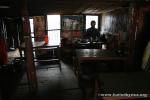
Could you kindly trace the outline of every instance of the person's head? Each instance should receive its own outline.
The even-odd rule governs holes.
[[[94,27],[95,28],[96,23],[93,19],[91,22],[91,27]]]

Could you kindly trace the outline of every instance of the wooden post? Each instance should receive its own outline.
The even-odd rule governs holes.
[[[135,41],[135,37],[137,29],[137,21],[136,21],[138,16],[136,12],[137,9],[134,2],[131,6],[132,8],[132,14],[130,11],[131,15],[130,16],[132,24],[131,22],[131,24],[129,32],[129,42],[128,57],[128,62],[127,60],[128,64],[128,68],[133,69],[134,63],[133,64],[134,60],[134,55]]]
[[[29,18],[27,8],[27,0],[23,0],[22,5],[22,11],[21,11],[23,23],[24,40],[25,42],[25,48],[26,56],[25,54],[26,60],[26,66],[28,81],[29,85],[29,89],[31,93],[35,93],[37,90],[37,83],[36,70],[35,65],[33,59],[33,50],[32,46],[31,35],[30,35],[31,33],[29,21]]]

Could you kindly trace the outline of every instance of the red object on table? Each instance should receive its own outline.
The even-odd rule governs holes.
[[[48,45],[48,35],[45,35],[44,40],[46,45],[47,43]]]

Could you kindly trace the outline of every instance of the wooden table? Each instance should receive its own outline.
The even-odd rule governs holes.
[[[92,49],[76,49],[75,53],[74,62],[74,69],[76,74],[79,75],[80,71],[79,68],[80,70],[80,65],[82,62],[89,61],[87,62],[91,61],[89,62],[94,61],[123,61],[125,65],[127,59],[128,58],[116,52],[116,50],[108,50]]]
[[[102,48],[102,44],[103,44],[105,43],[100,41],[94,42],[95,41],[91,42],[82,42],[80,41],[74,44],[75,46],[75,48],[80,49],[101,49]]]
[[[32,44],[33,48],[36,48],[43,47],[45,43],[44,41],[38,41],[40,42],[35,42]],[[26,48],[25,43],[24,41],[19,47],[20,57],[23,57],[23,52],[25,53],[25,48]],[[24,57],[25,55],[24,53]]]
[[[54,46],[47,44],[46,45],[44,41],[37,41],[39,42],[34,42],[32,43],[33,49],[33,51],[40,50],[52,50],[53,54],[52,56],[55,56],[55,58],[45,59],[41,60],[40,58],[40,60],[38,59],[34,56],[34,62],[44,62],[57,61],[59,65],[61,71],[60,57],[59,49],[59,45],[54,45]],[[25,48],[25,43],[22,43],[20,47],[19,46],[20,57],[23,57],[22,51],[23,53],[24,51],[24,58],[25,56],[25,50],[26,46]],[[55,51],[56,49],[56,53]]]
[[[93,88],[94,92],[93,98],[95,99],[93,100],[98,100],[94,98],[97,98],[97,91],[99,84],[97,84],[97,81],[96,83],[98,73],[93,72],[92,70],[94,70],[91,68],[95,66],[90,65],[92,66],[84,66],[84,68],[89,68],[89,67],[92,69],[89,69],[92,73],[88,74],[87,73],[89,72],[86,72],[84,73],[83,65],[82,67],[81,64],[83,62],[104,62],[102,61],[108,62],[106,61],[111,62],[113,61],[118,62],[124,62],[124,64],[126,63],[127,57],[126,57],[123,55],[116,52],[116,50],[109,50],[93,49],[77,49],[75,50],[74,65],[74,69],[75,73],[78,78],[80,83],[82,83],[82,80],[91,80],[85,82],[89,82],[90,85],[90,82],[94,83],[92,81],[95,80],[95,85],[93,86],[92,84],[91,88]],[[125,69],[125,65],[123,66]],[[83,91],[85,90],[87,89],[83,89]],[[86,96],[89,94],[84,95]],[[100,67],[102,66],[97,66]],[[94,71],[96,71],[95,69]],[[84,88],[83,86],[82,88]]]

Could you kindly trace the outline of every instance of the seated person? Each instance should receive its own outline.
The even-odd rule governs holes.
[[[95,21],[91,21],[91,28],[88,28],[85,35],[84,34],[84,38],[89,39],[96,40],[100,38],[100,34],[98,30],[98,29],[95,28],[96,22]]]

